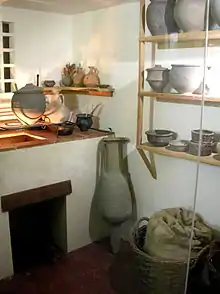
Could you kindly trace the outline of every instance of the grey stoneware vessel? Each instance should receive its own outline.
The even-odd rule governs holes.
[[[148,74],[147,75],[147,81],[151,87],[155,92],[163,92],[164,87],[166,86],[169,80],[169,69],[167,68],[163,68],[163,67],[159,65],[155,65],[155,67],[147,69],[146,70]]]
[[[216,21],[216,24],[220,26],[220,1],[218,0],[211,0],[211,15],[214,21],[215,23]],[[218,29],[217,27],[214,29]]]
[[[205,29],[205,19],[207,0],[177,0],[176,3],[174,10],[174,18],[179,27],[185,32],[194,31],[201,31]]]
[[[174,19],[173,13],[174,9],[175,0],[151,0],[151,2],[148,7],[147,10],[146,15],[146,19],[147,25],[152,35],[161,35],[178,32],[179,30]]]
[[[192,93],[197,90],[200,86],[203,78],[203,72],[201,67],[196,65],[184,65],[174,64],[176,65],[172,65],[172,69],[170,70],[169,77],[169,82],[170,84],[178,93],[183,94],[188,93]]]

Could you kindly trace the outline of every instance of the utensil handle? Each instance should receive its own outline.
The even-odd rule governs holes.
[[[59,94],[59,97],[61,104],[64,104],[64,95],[63,94]]]

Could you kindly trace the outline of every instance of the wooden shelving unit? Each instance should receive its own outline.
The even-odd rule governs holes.
[[[146,13],[145,0],[140,0],[140,20],[139,43],[139,63],[138,86],[138,103],[137,126],[137,136],[136,143],[137,149],[141,157],[148,168],[153,178],[157,179],[157,175],[154,154],[159,154],[165,156],[177,158],[194,161],[198,161],[205,164],[220,166],[220,160],[217,155],[213,155],[206,157],[200,157],[181,152],[174,152],[164,148],[155,147],[142,141],[143,127],[143,113],[145,97],[150,98],[149,121],[149,129],[154,129],[153,125],[154,119],[154,106],[157,101],[175,103],[199,104],[203,103],[208,106],[220,106],[220,97],[215,97],[192,94],[193,95],[169,93],[158,93],[151,91],[145,91],[144,86],[145,60],[145,48],[146,44],[151,44],[151,66],[155,67],[156,53],[157,49],[174,49],[185,48],[204,47],[205,43],[206,33],[202,31],[176,34],[153,36],[145,36],[145,20],[144,20]],[[220,46],[220,30],[208,32],[208,46]],[[145,153],[148,152],[149,156]]]
[[[70,93],[78,95],[82,95],[99,96],[108,97],[112,97],[114,93],[114,89],[112,88],[94,88],[76,87],[54,87],[50,88],[44,88],[44,92],[47,93],[53,92],[52,93],[56,92],[66,94],[70,94]]]

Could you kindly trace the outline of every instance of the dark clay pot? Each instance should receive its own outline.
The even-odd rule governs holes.
[[[77,117],[76,124],[82,132],[87,131],[90,129],[93,123],[92,115],[90,114],[78,114]]]
[[[151,2],[148,7],[147,9],[146,16],[147,25],[152,35],[163,35],[165,34],[178,32],[179,30],[175,22],[173,14],[174,10],[175,0],[151,0]]]

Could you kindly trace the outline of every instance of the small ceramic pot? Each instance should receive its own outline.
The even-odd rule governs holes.
[[[148,74],[146,79],[153,90],[157,92],[163,92],[164,87],[167,85],[169,78],[169,69],[167,68],[163,68],[163,67],[159,65],[155,65],[155,67],[151,68],[150,68],[146,70]]]
[[[214,21],[220,26],[220,1],[218,0],[211,0],[211,15]]]
[[[169,146],[167,146],[167,149],[177,152],[187,152],[189,148],[189,141],[183,140],[173,140],[169,142]]]
[[[207,0],[177,0],[174,10],[174,18],[177,24],[184,32],[195,31],[200,31],[204,30],[205,26],[205,18],[206,6]]]
[[[202,145],[201,143],[201,154],[199,155],[204,156],[208,156],[212,154],[213,144],[214,146],[213,142],[212,144],[207,143],[203,143]],[[199,150],[199,144],[198,142],[194,142],[190,141],[189,144],[189,153],[193,155],[196,155],[197,157]]]
[[[178,32],[178,29],[176,24],[174,20],[173,14],[174,4],[174,0],[151,0],[151,2],[148,7],[147,9],[146,16],[147,25],[152,35],[162,35],[170,33]]]
[[[77,117],[76,124],[82,132],[87,131],[92,127],[93,122],[92,115],[88,114],[77,114]]]
[[[45,87],[54,87],[56,83],[54,80],[45,80],[43,84]]]
[[[61,82],[63,86],[69,87],[73,85],[73,81],[71,76],[65,75],[63,75],[62,78]]]
[[[86,87],[98,87],[100,85],[100,81],[98,69],[93,66],[89,66],[89,71],[84,77],[84,78],[83,82]]]
[[[76,70],[76,71],[73,76],[73,82],[74,86],[83,86],[83,81],[85,76],[85,72],[83,68],[79,67]]]
[[[75,124],[72,122],[68,122],[68,121],[64,123],[59,126],[58,131],[58,135],[61,136],[67,136],[72,134],[74,129]]]
[[[153,130],[151,131],[147,131],[146,133],[149,144],[150,143],[155,146],[159,147],[163,147],[168,145],[170,141],[174,140],[177,138],[177,134],[175,132],[168,130]]]
[[[202,130],[202,142],[205,143],[213,143],[215,140],[215,136],[214,132],[207,130]],[[191,134],[192,138],[192,141],[195,142],[199,142],[200,134],[200,130],[192,130]]]
[[[198,89],[201,84],[203,77],[202,67],[195,65],[181,65],[175,64],[177,65],[172,65],[172,68],[169,74],[169,82],[170,84],[177,92],[182,94],[189,93],[191,94]]]

